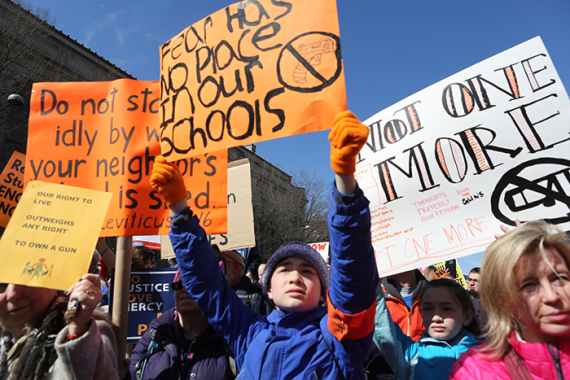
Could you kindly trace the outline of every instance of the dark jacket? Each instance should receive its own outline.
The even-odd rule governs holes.
[[[145,371],[143,380],[150,379],[181,379],[182,364],[180,354],[181,339],[177,334],[175,326],[175,308],[172,308],[159,317],[151,322],[149,328],[139,341],[132,354],[129,370],[131,380],[136,379],[136,364],[140,361],[145,359],[151,340],[154,333],[154,340],[158,345],[154,350],[149,358]],[[234,379],[229,364],[227,346],[222,339],[209,324],[203,334],[197,339],[192,348],[193,356],[190,362],[187,379],[197,380],[202,379]]]
[[[243,276],[240,282],[232,288],[243,302],[250,307],[256,312],[262,315],[268,315],[275,309],[273,302],[266,297],[263,293],[261,285],[253,283],[251,281],[247,276]]]
[[[256,242],[256,246],[254,247],[244,249],[244,255],[243,253],[245,263],[245,267],[244,274],[251,272],[255,279],[259,281],[258,274],[258,270],[260,263],[260,254],[259,249],[257,246],[257,240]]]

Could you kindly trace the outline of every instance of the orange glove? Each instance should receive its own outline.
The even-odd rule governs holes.
[[[358,120],[351,111],[343,111],[336,116],[333,122],[333,127],[328,138],[331,143],[331,167],[335,173],[348,175],[355,173],[356,157],[366,142],[369,134],[369,129]]]
[[[164,199],[167,206],[169,206],[183,199],[188,198],[188,194],[181,174],[178,167],[173,163],[168,163],[164,156],[158,155],[155,160],[152,173],[150,179],[150,184]]]

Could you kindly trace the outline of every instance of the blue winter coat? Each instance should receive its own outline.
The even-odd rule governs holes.
[[[464,330],[450,343],[433,339],[425,331],[418,343],[414,341],[402,332],[399,326],[393,321],[387,308],[383,292],[379,292],[378,297],[374,335],[373,340],[380,352],[391,366],[398,380],[428,380],[447,379],[450,375],[451,369],[461,354],[470,348],[481,343],[469,332]]]
[[[150,331],[154,330],[154,340],[158,345],[154,350],[147,363],[143,380],[158,379],[171,380],[181,380],[181,362],[179,346],[181,342],[175,330],[175,308],[172,308],[151,322],[147,331],[138,342],[132,354],[129,370],[131,380],[136,379],[136,364],[141,360],[145,359],[149,345],[152,340]],[[212,380],[229,380],[234,378],[229,365],[227,347],[222,339],[209,325],[204,332],[195,342],[192,350],[194,354],[191,360],[191,367],[188,373],[187,379],[197,380],[201,379]]]
[[[371,343],[372,331],[364,337],[352,340],[346,339],[339,340],[329,331],[327,309],[321,306],[303,313],[286,313],[276,310],[267,316],[259,315],[245,305],[229,287],[226,280],[220,277],[217,262],[211,250],[207,238],[196,217],[192,217],[180,226],[173,225],[170,235],[185,287],[214,327],[228,342],[236,356],[241,379],[339,379],[340,375],[325,342],[329,344],[345,379],[364,379],[364,373],[362,367]],[[334,187],[329,199],[329,215],[328,220],[331,243],[331,283],[329,298],[333,306],[344,313],[357,314],[375,306],[378,277],[371,243],[369,203],[358,188],[355,196],[342,196]]]

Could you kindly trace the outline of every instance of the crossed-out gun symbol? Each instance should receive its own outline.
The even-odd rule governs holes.
[[[297,50],[298,53],[304,58],[306,62],[312,66],[318,66],[321,62],[321,55],[323,54],[334,53],[335,49],[335,41],[329,38],[322,39],[323,40],[309,44],[301,44]],[[307,68],[303,62],[299,62],[295,68],[293,74],[294,81],[297,83],[307,83]]]

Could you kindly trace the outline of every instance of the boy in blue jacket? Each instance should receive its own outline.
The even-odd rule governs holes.
[[[270,259],[263,274],[262,287],[278,308],[267,316],[259,315],[245,305],[229,287],[226,280],[219,276],[218,264],[211,252],[207,237],[186,202],[187,193],[177,167],[159,156],[154,163],[151,184],[164,198],[174,216],[170,236],[185,286],[211,324],[226,340],[235,354],[242,379],[364,379],[362,367],[371,343],[376,303],[377,270],[371,240],[369,203],[358,187],[353,174],[358,153],[367,140],[368,130],[351,112],[345,110],[335,118],[329,138],[331,142],[331,164],[336,176],[329,198],[329,213],[328,220],[331,248],[331,263],[330,278],[325,262],[319,253],[304,243],[294,242],[281,246]],[[327,307],[321,306],[327,299]]]

